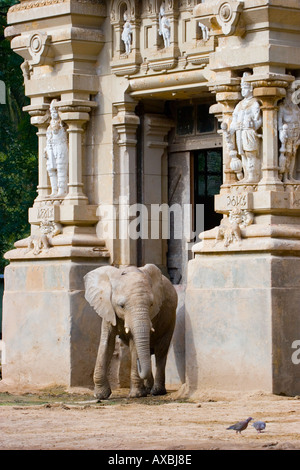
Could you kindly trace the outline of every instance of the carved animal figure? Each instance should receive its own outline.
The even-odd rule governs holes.
[[[102,318],[101,335],[97,359],[94,371],[95,397],[99,399],[106,399],[111,395],[111,390],[107,375],[110,361],[114,351],[116,334],[130,348],[131,362],[130,387],[129,397],[139,397],[146,396],[149,392],[153,395],[161,395],[166,393],[165,384],[165,368],[168,351],[176,322],[177,293],[172,284],[154,264],[148,264],[140,268],[135,267],[117,268],[111,266],[99,268],[90,272],[84,277],[85,287],[85,298]],[[156,364],[156,372],[154,380],[151,369],[151,354],[155,354]]]

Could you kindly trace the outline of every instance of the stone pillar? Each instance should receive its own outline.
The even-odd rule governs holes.
[[[119,234],[120,238],[119,243],[120,248],[119,261],[119,265],[136,265],[137,261],[137,246],[136,239],[131,238],[129,232],[129,226],[133,216],[129,214],[129,210],[130,206],[136,203],[137,197],[136,154],[137,151],[136,146],[137,142],[136,133],[140,121],[138,116],[134,112],[137,103],[131,101],[116,103],[114,105],[117,110],[117,114],[113,120],[113,125],[117,132],[118,138],[117,142],[119,150],[119,175],[120,179],[119,192]]]
[[[262,158],[262,171],[263,177],[259,184],[261,189],[267,190],[268,189],[282,190],[282,183],[279,178],[278,169],[279,171],[278,152],[278,110],[277,103],[285,96],[288,83],[289,82],[276,80],[278,81],[257,81],[253,83],[254,89],[254,96],[258,98],[262,104],[261,108],[263,115],[263,135]]]
[[[200,235],[200,242],[193,247],[194,259],[189,262],[186,298],[186,380],[190,395],[206,389],[216,389],[242,391],[259,390],[277,394],[296,395],[300,394],[300,368],[292,360],[294,341],[299,340],[300,324],[299,316],[300,258],[299,206],[296,201],[300,200],[300,181],[284,183],[280,180],[277,119],[277,104],[284,95],[291,79],[288,75],[272,74],[264,77],[254,74],[247,79],[253,84],[253,97],[259,100],[262,117],[262,143],[258,158],[261,163],[261,179],[255,183],[236,181],[229,184],[226,191],[215,197],[216,210],[224,214],[221,225]]]
[[[83,148],[82,140],[84,132],[84,126],[89,120],[89,113],[91,109],[87,107],[84,112],[76,109],[76,107],[64,110],[64,106],[60,107],[62,120],[66,123],[68,127],[67,130],[69,138],[69,171],[68,194],[65,199],[65,203],[76,205],[88,204],[88,197],[83,193],[82,170]]]
[[[143,265],[150,261],[147,253],[151,254],[151,261],[161,267],[166,268],[166,263],[167,241],[166,237],[162,238],[163,235],[161,223],[166,227],[168,223],[167,217],[163,210],[159,211],[162,204],[168,204],[166,197],[163,182],[166,184],[167,172],[167,168],[164,161],[165,151],[168,144],[167,137],[168,133],[173,125],[173,121],[171,121],[162,115],[150,114],[146,114],[144,118],[144,135],[143,158],[144,173],[143,174],[143,202],[147,208],[148,216],[148,230],[149,238],[143,241]],[[156,235],[157,238],[152,238]]]
[[[38,181],[38,188],[37,186],[38,194],[38,200],[42,200],[48,195],[49,191],[48,176],[47,177],[46,161],[44,153],[45,148],[46,144],[46,134],[47,126],[43,123],[40,125],[38,125],[38,130],[37,134],[38,138],[38,158],[39,162]]]
[[[49,122],[49,103],[45,103],[43,98],[42,101],[38,100],[38,102],[28,106],[24,107],[24,111],[28,111],[28,112],[31,117],[31,124],[38,128],[37,137],[38,135],[38,184],[37,188],[38,196],[36,199],[36,201],[44,200],[43,199],[48,196],[50,187],[48,179],[46,164],[45,152],[46,142],[46,133]]]
[[[39,145],[39,173],[38,196],[29,210],[29,221],[31,232],[28,238],[16,241],[14,249],[5,254],[10,263],[5,270],[5,289],[3,303],[3,338],[6,348],[6,362],[3,366],[3,382],[33,389],[49,386],[91,386],[100,335],[101,322],[94,310],[90,308],[84,297],[84,275],[92,269],[109,264],[110,256],[104,241],[97,236],[96,228],[99,218],[96,214],[98,200],[88,200],[83,185],[82,163],[84,158],[83,149],[83,135],[92,110],[97,104],[94,98],[99,91],[99,79],[96,68],[97,61],[105,40],[101,26],[107,16],[104,2],[70,0],[58,3],[49,2],[44,5],[32,3],[28,11],[26,1],[11,7],[8,13],[9,26],[6,31],[11,40],[12,48],[25,59],[23,64],[25,93],[31,100],[31,104],[25,108],[31,114],[31,122],[38,127]],[[58,112],[68,131],[68,195],[50,196],[45,154],[46,132],[50,119],[49,108],[51,102],[58,106]]]

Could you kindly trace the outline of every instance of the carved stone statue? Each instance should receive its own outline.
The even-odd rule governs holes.
[[[127,14],[125,12],[124,17],[124,19],[125,23],[123,28],[123,32],[122,33],[121,38],[125,45],[125,51],[127,55],[130,54],[131,50],[132,36],[132,27],[128,18]]]
[[[45,156],[47,160],[47,164],[46,165],[50,180],[52,191],[50,196],[55,197],[64,197],[67,193],[67,183],[68,161],[68,149],[67,134],[57,110],[54,106],[55,100],[51,102],[50,108],[51,120],[46,133],[46,143]]]
[[[242,242],[242,233],[241,229],[244,229],[252,224],[254,220],[254,215],[251,211],[236,208],[230,211],[229,215],[222,220],[217,232],[216,240],[216,244],[223,240],[224,242],[224,246],[227,247],[234,242]]]
[[[282,175],[283,182],[294,182],[295,180],[293,176],[295,165],[297,150],[300,144],[300,110],[298,105],[293,102],[292,97],[294,91],[289,87],[285,98],[279,108],[278,117],[278,125],[279,137],[281,144],[279,160],[279,165],[280,169],[279,171]]]
[[[230,134],[235,137],[235,149],[242,162],[242,166],[244,177],[242,181],[246,183],[257,183],[261,177],[261,163],[259,151],[260,147],[260,140],[261,136],[256,132],[262,127],[262,118],[259,103],[257,99],[253,97],[253,89],[251,84],[244,79],[248,74],[244,73],[241,84],[241,92],[243,97],[242,101],[238,103],[234,110],[232,122],[229,129]]]
[[[209,39],[210,35],[209,28],[202,23],[200,22],[198,23],[202,33],[202,38],[204,42],[207,42]]]
[[[160,8],[159,19],[159,33],[163,38],[164,42],[164,46],[165,48],[170,46],[170,22],[168,18],[165,15],[164,3],[163,3]]]

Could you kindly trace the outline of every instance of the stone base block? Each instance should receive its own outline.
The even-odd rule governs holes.
[[[93,372],[98,348],[101,325],[101,320],[92,308],[88,304],[84,297],[83,277],[88,271],[97,268],[100,264],[85,262],[76,263],[70,260],[44,260],[42,261],[14,261],[5,270],[5,289],[3,303],[3,342],[5,346],[5,362],[2,369],[3,381],[8,384],[21,386],[44,387],[59,385],[68,387],[73,386],[93,386]]]
[[[186,380],[190,394],[205,389],[219,389],[237,391],[262,390],[267,392],[292,396],[300,394],[300,364],[293,362],[293,343],[300,340],[300,258],[291,256],[276,256],[272,254],[232,254],[198,255],[189,263],[186,299]]]

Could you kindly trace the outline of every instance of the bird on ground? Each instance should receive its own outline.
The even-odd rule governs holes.
[[[236,433],[240,433],[241,435],[241,431],[243,431],[247,428],[248,424],[248,423],[254,418],[250,417],[249,418],[243,421],[238,422],[227,428],[227,430],[231,430],[231,429],[236,431]]]
[[[261,433],[266,427],[266,423],[262,421],[257,421],[253,423],[252,426],[256,429],[258,433]]]

